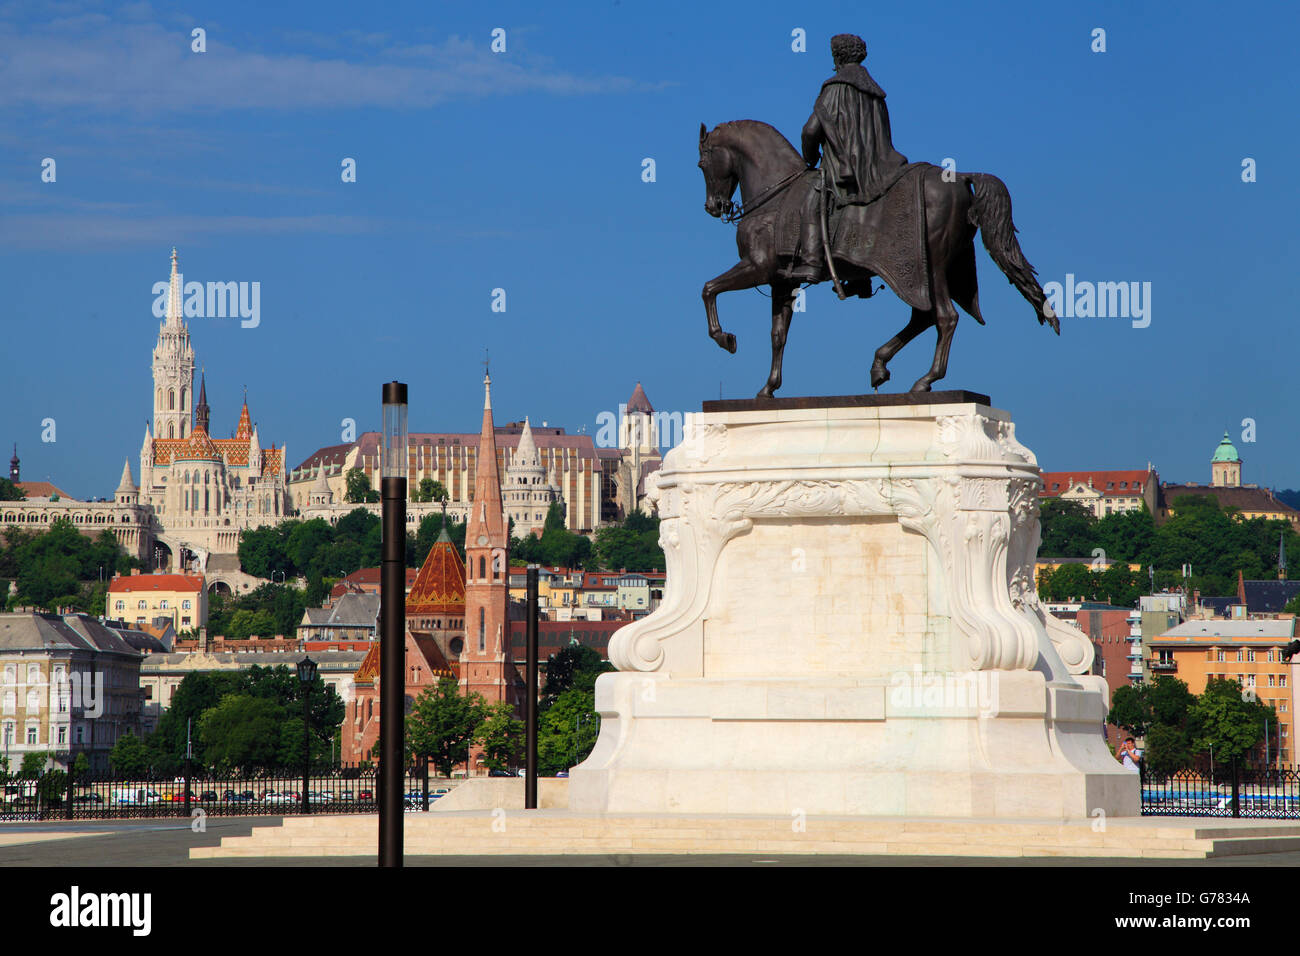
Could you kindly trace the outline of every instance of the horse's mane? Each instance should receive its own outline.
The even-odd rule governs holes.
[[[733,132],[737,134],[750,130],[762,133],[783,146],[795,160],[801,160],[801,155],[781,132],[766,122],[749,119],[743,119],[718,124],[709,135],[713,135],[723,131]]]

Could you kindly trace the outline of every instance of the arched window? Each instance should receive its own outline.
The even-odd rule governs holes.
[[[168,389],[168,407],[170,411],[175,409],[175,389]]]
[[[485,653],[486,649],[485,614],[485,608],[479,607],[479,630],[478,641],[480,653]]]
[[[480,555],[479,562],[479,579],[486,579],[486,563],[484,557]]]
[[[180,406],[181,410],[186,410],[187,390],[185,387],[182,387],[180,393]]]
[[[174,423],[168,422],[168,432],[167,437],[171,439],[175,438],[175,432]]]

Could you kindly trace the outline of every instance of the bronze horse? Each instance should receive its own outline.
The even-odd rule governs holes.
[[[958,318],[954,302],[980,323],[973,239],[978,228],[991,258],[1035,309],[1040,324],[1048,324],[1059,336],[1059,323],[1016,239],[1008,190],[998,178],[984,173],[956,173],[946,182],[941,168],[931,166],[924,172],[925,235],[932,282],[930,311],[913,308],[911,319],[903,329],[876,351],[870,381],[875,389],[891,377],[886,364],[904,346],[930,326],[937,327],[938,339],[931,369],[914,383],[911,392],[927,392],[946,372],[949,353]],[[771,397],[780,386],[783,354],[798,283],[783,277],[776,242],[777,218],[784,204],[771,198],[797,183],[805,165],[799,153],[776,129],[760,121],[744,120],[721,124],[711,131],[700,124],[700,164],[706,183],[706,212],[715,217],[740,215],[736,241],[741,261],[702,287],[710,337],[728,352],[736,352],[736,336],[720,329],[715,298],[723,292],[770,285],[772,304],[772,363],[769,378],[757,397]],[[835,272],[853,289],[868,288],[874,274],[837,259]],[[740,211],[731,200],[737,185],[741,191]]]

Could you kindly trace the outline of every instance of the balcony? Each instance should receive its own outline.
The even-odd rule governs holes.
[[[1177,662],[1173,659],[1154,659],[1149,662],[1149,667],[1153,672],[1168,673],[1172,673],[1177,671]]]

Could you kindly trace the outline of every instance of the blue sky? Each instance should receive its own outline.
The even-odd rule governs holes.
[[[951,3],[880,5],[823,2],[807,13],[786,4],[315,3],[286,9],[230,1],[180,4],[0,3],[0,444],[18,441],[25,479],[50,478],[77,497],[112,494],[125,456],[135,469],[150,402],[153,284],[165,278],[174,244],[187,280],[261,282],[261,325],[247,329],[231,318],[189,320],[218,436],[234,429],[243,385],[264,443],[288,444],[292,464],[339,438],[342,418],[377,427],[380,383],[395,378],[410,383],[413,431],[475,431],[485,346],[491,349],[496,415],[595,430],[598,413],[617,408],[640,379],[657,409],[697,410],[704,398],[753,396],[769,367],[768,302],[753,290],[720,297],[721,322],[741,340],[733,357],[706,338],[700,286],[735,263],[734,229],[705,215],[697,127],[745,117],[769,121],[794,142],[830,67],[828,37],[846,30],[866,37],[869,69],[887,92],[895,145],[912,160],[956,159],[959,170],[993,172],[1009,185],[1023,249],[1043,280],[1151,282],[1151,325],[1138,330],[1125,318],[1065,318],[1060,339],[1047,332],[978,247],[984,329],[963,315],[944,387],[984,391],[1011,414],[1045,470],[1156,465],[1167,480],[1209,480],[1208,460],[1225,427],[1238,441],[1248,482],[1300,487],[1300,450],[1293,438],[1296,239],[1296,5]],[[873,351],[905,323],[909,310],[891,294],[843,303],[819,286],[791,327],[782,396],[864,392]],[[903,390],[930,364],[933,332],[896,357],[889,389]],[[357,183],[340,182],[342,158],[357,160]],[[207,52],[190,52],[192,28],[206,29]],[[43,158],[56,159],[57,182],[41,183]],[[1242,183],[1243,158],[1257,161],[1258,182]],[[491,312],[492,289],[506,289],[506,313]],[[806,30],[808,53],[791,51],[793,29]],[[657,182],[641,182],[643,158],[655,158]],[[1256,442],[1240,442],[1243,418],[1256,420]],[[40,442],[44,418],[56,419],[56,442]],[[506,53],[489,50],[496,27],[506,29]],[[1106,29],[1106,53],[1091,52],[1095,27]]]

